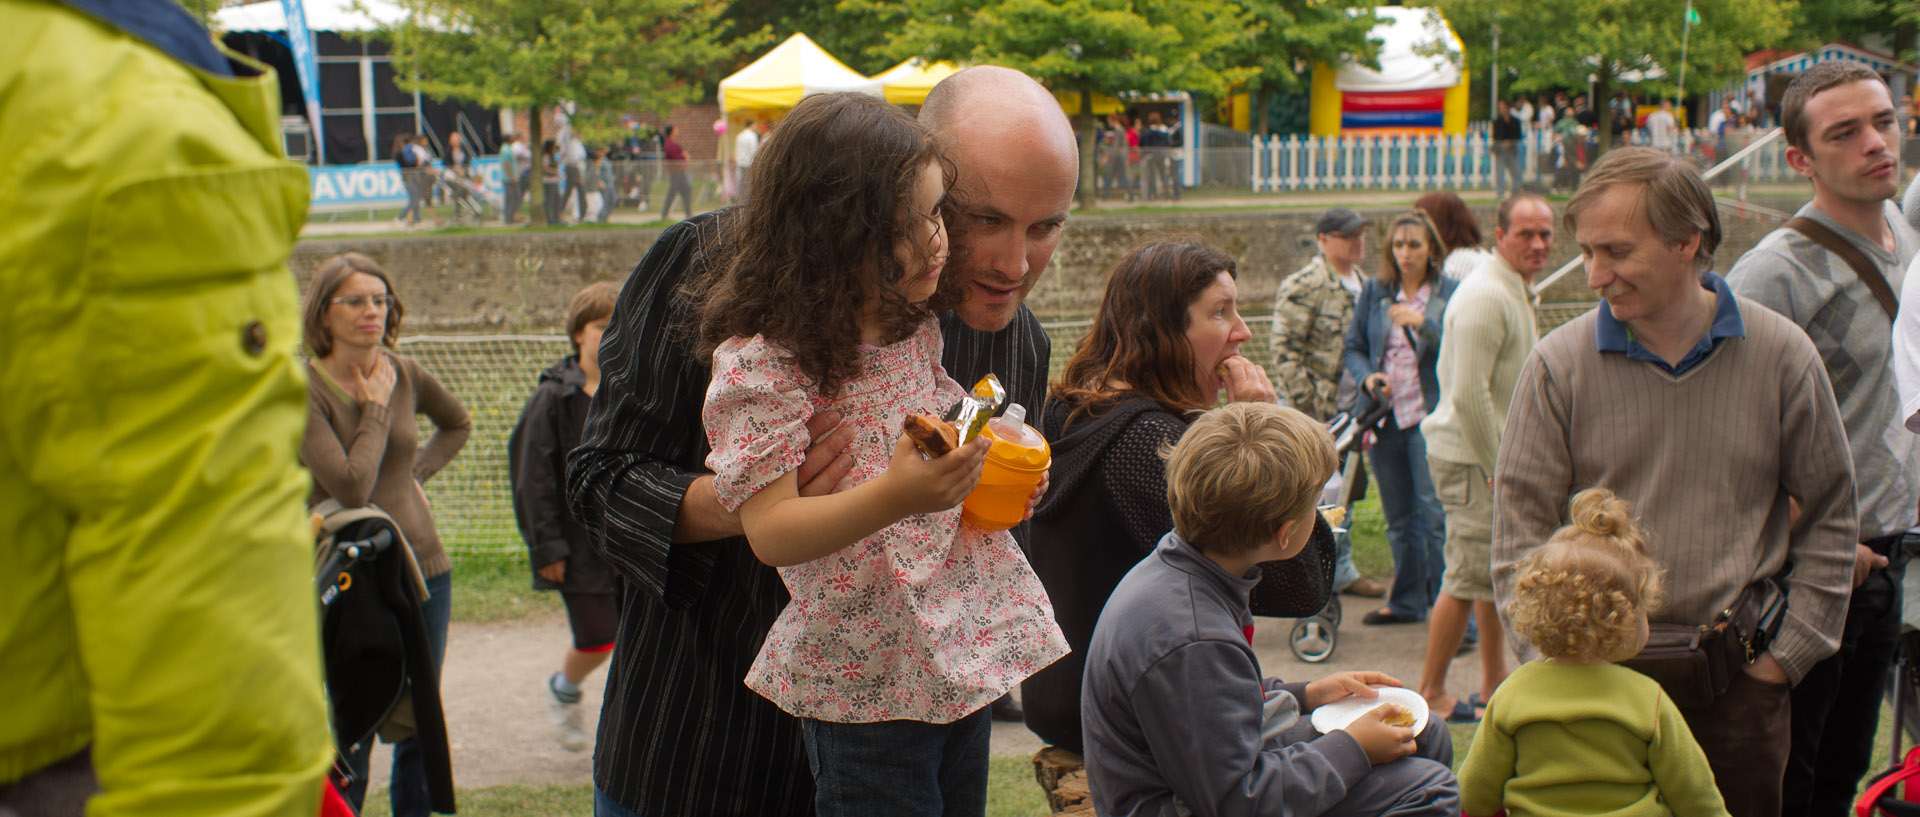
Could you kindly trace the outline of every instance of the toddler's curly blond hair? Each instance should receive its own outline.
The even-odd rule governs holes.
[[[1517,567],[1518,578],[1509,612],[1514,628],[1548,658],[1579,660],[1617,660],[1638,636],[1639,613],[1653,614],[1662,602],[1661,569],[1647,553],[1645,537],[1634,522],[1630,505],[1605,488],[1591,488],[1576,494],[1571,503],[1571,523],[1555,532],[1548,542],[1524,556]]]

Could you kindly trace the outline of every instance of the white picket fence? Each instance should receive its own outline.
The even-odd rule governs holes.
[[[1490,151],[1490,132],[1481,122],[1464,134],[1373,136],[1290,136],[1252,137],[1249,185],[1254,192],[1354,189],[1494,189],[1494,159]],[[1553,156],[1554,134],[1547,128],[1529,127],[1520,142],[1518,156],[1523,182],[1552,185],[1552,165],[1539,162],[1540,155]],[[1748,181],[1764,181],[1797,178],[1783,160],[1784,145],[1776,141],[1755,152],[1748,160]],[[1716,155],[1731,152],[1707,139],[1685,135],[1682,148],[1703,167],[1711,165]],[[1639,131],[1629,133],[1629,142],[1645,141]]]

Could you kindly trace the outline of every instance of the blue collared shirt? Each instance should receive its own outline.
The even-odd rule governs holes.
[[[1609,305],[1603,300],[1599,306],[1595,322],[1594,339],[1598,351],[1624,353],[1628,359],[1652,363],[1673,377],[1684,374],[1708,359],[1724,339],[1744,337],[1744,325],[1735,296],[1723,277],[1709,271],[1701,276],[1702,285],[1714,292],[1716,301],[1715,315],[1708,331],[1677,365],[1670,365],[1634,340],[1630,328],[1613,316]]]
[[[176,3],[150,0],[64,0],[69,6],[98,20],[146,42],[180,62],[216,76],[232,77],[236,75],[234,67],[215,45],[208,30]]]

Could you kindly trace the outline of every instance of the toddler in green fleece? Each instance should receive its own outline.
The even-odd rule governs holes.
[[[1571,522],[1521,561],[1509,616],[1516,631],[1538,649],[1544,658],[1524,664],[1498,686],[1459,773],[1464,814],[1486,816],[1504,811],[1509,817],[1604,814],[1620,817],[1723,817],[1728,814],[1704,754],[1673,701],[1654,680],[1614,662],[1636,655],[1647,642],[1649,613],[1661,600],[1661,574],[1632,518],[1629,504],[1602,487],[1578,493],[1571,502]]]

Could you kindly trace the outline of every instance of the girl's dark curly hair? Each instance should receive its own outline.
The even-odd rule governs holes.
[[[728,338],[761,335],[786,352],[822,395],[831,396],[856,373],[863,315],[871,308],[887,344],[906,339],[930,314],[925,306],[908,302],[902,280],[907,271],[896,250],[917,235],[920,218],[908,205],[923,167],[937,161],[949,186],[955,174],[926,129],[898,107],[862,93],[833,93],[807,97],[780,121],[749,169],[749,198],[729,222],[734,258],[709,289],[700,309],[698,354],[705,359]],[[930,256],[931,247],[915,246],[907,250],[923,261]]]
[[[1238,278],[1235,259],[1194,236],[1176,236],[1136,246],[1109,270],[1107,284],[1091,328],[1072,355],[1061,377],[1051,384],[1051,397],[1073,406],[1068,423],[1084,415],[1097,417],[1132,393],[1152,399],[1172,415],[1184,417],[1211,407],[1218,397],[1203,390],[1194,369],[1193,350],[1187,338],[1190,304],[1215,282],[1220,272]],[[1115,381],[1127,384],[1123,390],[1112,385]]]

